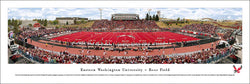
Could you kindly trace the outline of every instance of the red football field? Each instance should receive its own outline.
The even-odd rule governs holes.
[[[70,34],[54,38],[50,39],[53,40],[63,41],[72,42],[93,42],[91,43],[95,42],[112,43],[148,43],[152,43],[157,42],[155,43],[171,42],[169,43],[173,42],[190,41],[199,40],[198,38],[194,38],[194,37],[187,36],[180,34],[169,32],[79,32],[71,34]]]

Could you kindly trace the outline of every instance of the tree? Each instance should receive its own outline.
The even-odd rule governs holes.
[[[85,22],[84,19],[81,19],[80,23],[83,24]]]
[[[46,18],[43,23],[43,24],[46,28],[48,22]]]
[[[179,22],[180,18],[179,16],[177,19],[177,22]]]
[[[32,27],[32,24],[29,24],[29,27]]]
[[[37,19],[36,21],[41,24],[42,24],[42,23],[41,19]]]
[[[186,23],[189,23],[189,19],[186,19]]]
[[[8,19],[8,25],[11,25],[11,19]]]
[[[146,17],[146,18],[144,19],[149,20],[149,14],[147,12]]]
[[[40,19],[40,24],[44,25],[42,24],[44,24],[44,19]]]
[[[44,26],[47,26],[48,22],[47,19],[33,19],[33,21],[37,21],[39,23]]]
[[[49,24],[53,24],[53,21],[49,20],[48,22]]]
[[[76,25],[77,23],[78,25],[82,23],[81,21],[76,21]]]
[[[74,24],[78,23],[75,21],[77,20],[72,21],[74,22]]]
[[[54,20],[53,23],[55,25],[57,25],[59,23],[58,20]]]
[[[19,33],[19,27],[22,23],[22,21],[18,20],[13,20],[15,19],[10,20],[9,18],[8,23],[8,25],[11,26],[15,27],[13,29],[15,34]]]
[[[68,25],[69,24],[67,20],[66,25]]]
[[[8,28],[8,32],[11,30],[9,26]]]
[[[152,20],[156,20],[156,16],[154,15],[153,14]]]
[[[177,20],[176,25],[178,25],[179,20],[180,22],[180,17],[178,17]]]
[[[58,25],[57,27],[56,25],[56,29],[59,29]]]
[[[149,16],[149,20],[152,20],[152,18],[153,17]]]
[[[156,15],[156,21],[159,21],[159,17],[160,16]]]

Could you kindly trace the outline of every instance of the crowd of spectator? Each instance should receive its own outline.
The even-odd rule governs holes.
[[[238,35],[239,33],[240,31],[241,33],[241,30],[227,29],[218,29],[217,32],[218,36],[221,37],[222,40],[225,40],[229,42],[229,40],[231,40],[235,38],[237,38],[233,35]],[[237,31],[238,31],[238,32],[237,33]]]
[[[233,34],[233,30],[229,30],[224,33],[222,38],[226,40],[233,38],[234,37],[231,37],[232,32]]]
[[[27,59],[25,59],[25,58],[20,55],[22,54],[16,54],[14,55],[8,58],[11,58],[9,59],[9,63],[10,63],[13,64],[11,63],[19,64],[23,63],[28,64],[33,63],[33,62]]]
[[[74,63],[79,64],[192,64],[209,63],[212,61],[214,61],[226,56],[230,54],[233,54],[235,49],[232,47],[228,47],[220,49],[214,49],[212,48],[208,49],[204,49],[200,52],[196,52],[191,54],[181,55],[175,56],[161,55],[163,54],[151,56],[107,56],[97,56],[83,55],[85,54],[79,55],[73,55],[66,51],[56,52],[51,51],[38,48],[27,48],[20,46],[19,49],[19,51],[24,52],[22,53],[29,57],[28,58],[42,61],[44,63],[55,64],[53,63],[66,64],[70,64]]]
[[[121,29],[134,29],[149,28],[147,29],[159,28],[159,26],[154,22],[156,21],[142,20],[128,21],[124,21],[110,20],[112,21],[104,20],[98,20],[100,21],[95,21],[95,22],[92,26],[92,28],[105,28],[113,30],[111,29],[118,29],[116,28]]]
[[[18,35],[17,39],[19,40],[23,40],[29,38],[37,37],[41,37],[45,35],[48,35],[61,32],[70,31],[76,31],[80,29],[74,28],[59,28],[61,29],[58,28],[56,29],[46,29],[32,30],[27,30],[23,31]]]
[[[216,60],[228,55],[229,54],[233,54],[235,49],[233,47],[229,47],[218,49],[205,49],[200,52],[198,52],[190,54],[174,56],[170,56],[162,54],[151,56],[119,56],[121,57],[115,56],[99,56],[83,54],[79,55],[70,54],[70,53],[66,51],[56,52],[51,51],[35,47],[36,48],[28,48],[21,46],[19,46],[19,52],[21,52],[26,56],[31,59],[39,62],[52,64],[56,63],[63,64],[70,64],[74,63],[81,64],[192,64],[209,63]],[[119,28],[126,29],[149,28],[159,28],[159,26],[153,21],[144,20],[132,21],[115,21],[101,20],[99,21],[95,21],[95,22],[92,26],[92,28],[107,28],[112,30],[113,29]],[[67,31],[79,31],[79,29],[75,28],[62,28],[58,29],[42,29],[34,31],[28,30],[22,32],[19,36],[20,39],[36,37]],[[197,32],[207,33],[212,34],[216,34],[216,29],[219,27],[209,24],[190,24],[192,25],[187,25],[182,28],[182,29],[187,30],[191,30]],[[229,37],[226,32],[225,37]],[[106,54],[105,50],[104,53]],[[232,31],[227,31],[230,32]]]
[[[188,30],[189,30],[200,33],[200,32],[203,33],[207,33],[212,35],[216,35],[216,29],[218,29],[218,27],[211,24],[192,24],[190,25],[186,25],[181,29]]]

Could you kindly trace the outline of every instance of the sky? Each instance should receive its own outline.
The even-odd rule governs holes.
[[[118,13],[126,13],[139,14],[140,18],[145,18],[146,14],[146,12],[147,14],[149,9],[151,9],[150,14],[151,15],[156,14],[159,10],[161,13],[160,17],[164,18],[177,19],[178,17],[183,18],[190,19],[194,19],[209,18],[223,20],[242,20],[242,8],[106,8],[102,8],[102,19],[109,19],[111,18],[111,14]],[[8,8],[8,19],[13,19],[11,18],[25,20],[39,19],[43,19],[54,20],[58,17],[79,17],[88,18],[92,20],[96,19],[100,19],[100,13],[99,8]]]

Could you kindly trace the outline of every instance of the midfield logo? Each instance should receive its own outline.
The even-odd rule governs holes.
[[[240,73],[241,68],[242,70],[242,64],[241,67],[240,66],[237,70],[234,64],[233,66],[234,70],[234,73],[237,73],[235,72]]]

